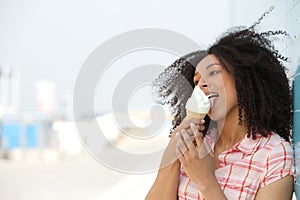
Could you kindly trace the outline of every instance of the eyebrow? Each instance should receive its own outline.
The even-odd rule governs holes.
[[[221,64],[217,63],[214,63],[210,64],[207,66],[206,67],[207,70],[208,68],[213,66],[216,65],[220,65],[221,67]]]

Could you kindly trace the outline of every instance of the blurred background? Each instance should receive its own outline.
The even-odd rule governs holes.
[[[108,1],[85,0],[87,1],[72,0],[59,1],[31,0],[24,1],[10,0],[0,0],[0,196],[2,200],[69,199],[77,200],[86,199],[90,200],[107,199],[143,199],[155,178],[156,172],[136,175],[124,173],[105,167],[86,151],[77,132],[73,117],[73,92],[77,77],[82,65],[93,50],[110,38],[124,32],[142,28],[156,28],[172,30],[188,37],[204,48],[215,41],[218,36],[232,26],[242,25],[251,26],[269,7],[274,6],[274,11],[264,19],[259,26],[260,30],[286,30],[290,35],[290,39],[276,42],[280,53],[289,57],[288,74],[292,78],[299,63],[300,41],[300,9],[299,0],[258,0],[240,1],[236,0],[210,1],[199,0],[183,1],[166,0],[162,1],[114,0]],[[155,63],[167,67],[178,57],[161,51],[143,51],[123,58],[114,63],[104,76],[95,93],[95,111],[98,123],[103,124],[108,131],[107,141],[98,143],[105,150],[105,142],[111,143],[126,151],[133,152],[147,152],[152,149],[163,149],[167,143],[170,126],[168,122],[157,139],[142,145],[123,136],[114,122],[112,114],[111,98],[104,98],[103,95],[111,97],[119,80],[135,66]],[[154,105],[149,87],[143,87],[133,93],[128,105],[137,126],[124,127],[133,131],[151,121],[150,110]],[[82,113],[82,122],[88,121],[88,113]],[[170,121],[168,110],[164,107],[166,114],[166,122]],[[99,99],[105,99],[100,104],[96,104]]]

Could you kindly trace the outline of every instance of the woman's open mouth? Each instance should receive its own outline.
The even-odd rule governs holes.
[[[219,95],[217,94],[210,94],[209,93],[208,98],[210,101],[210,106],[213,107],[214,106],[217,99],[218,96],[219,98]]]

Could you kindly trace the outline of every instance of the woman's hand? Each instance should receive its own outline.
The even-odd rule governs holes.
[[[164,153],[161,163],[160,170],[159,170],[155,181],[153,185],[145,198],[148,200],[166,199],[170,200],[174,199],[174,200],[178,198],[178,194],[177,190],[178,190],[179,179],[180,167],[180,163],[176,155],[176,135],[182,130],[189,128],[191,122],[198,124],[200,120],[189,120],[185,119],[176,129],[173,133],[170,141]]]
[[[215,170],[215,164],[213,154],[209,145],[209,144],[203,142],[203,135],[202,131],[204,130],[204,120],[200,120],[198,124],[191,122],[188,127],[179,131],[176,135],[176,152],[177,156],[189,178],[195,182],[198,186],[201,191],[206,189],[211,183],[215,184],[216,179],[214,174]]]
[[[164,153],[161,163],[160,168],[162,168],[166,167],[175,162],[179,162],[178,159],[178,157],[176,153],[177,145],[176,135],[182,131],[182,130],[186,130],[190,129],[190,124],[192,123],[196,125],[199,129],[203,131],[205,127],[204,126],[204,120],[203,122],[197,119],[189,119],[185,118],[181,123],[174,131],[172,134],[171,139]]]

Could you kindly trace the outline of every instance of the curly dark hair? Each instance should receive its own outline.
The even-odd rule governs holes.
[[[286,61],[287,59],[279,54],[272,44],[270,38],[271,36],[282,35],[286,35],[285,31],[270,31],[261,33],[257,33],[253,27],[238,30],[225,33],[219,40],[208,49],[208,53],[216,55],[224,67],[234,78],[237,92],[239,112],[239,123],[248,125],[248,137],[255,139],[258,133],[265,137],[272,131],[274,131],[287,141],[290,141],[291,135],[293,102],[292,94],[288,79],[285,72],[286,69],[280,61]]]
[[[183,56],[178,59],[163,71],[152,83],[152,87],[154,99],[158,103],[164,105],[168,105],[171,113],[173,117],[172,124],[173,127],[170,129],[170,135],[178,125],[179,125],[186,115],[185,105],[188,99],[191,95],[193,91],[195,85],[193,80],[196,66],[204,57],[208,55],[206,51],[200,51],[196,51]]]
[[[239,123],[248,125],[248,131],[247,136],[256,139],[256,135],[260,134],[265,137],[269,135],[271,131],[275,132],[287,141],[291,141],[291,133],[293,113],[293,101],[291,89],[282,61],[287,61],[286,57],[280,55],[273,45],[271,39],[280,35],[287,35],[286,31],[270,31],[258,33],[255,29],[265,16],[271,12],[273,8],[265,12],[250,28],[237,27],[228,31],[221,36],[214,44],[209,47],[207,52],[203,51],[198,51],[188,54],[177,60],[163,72],[153,82],[154,94],[156,94],[156,102],[169,105],[174,118],[172,122],[173,126],[171,133],[181,122],[185,115],[185,105],[187,100],[191,94],[194,87],[193,79],[196,65],[208,54],[213,54],[218,57],[224,68],[234,77],[237,93],[239,113]],[[210,122],[210,118],[207,115],[205,119],[207,128]]]

